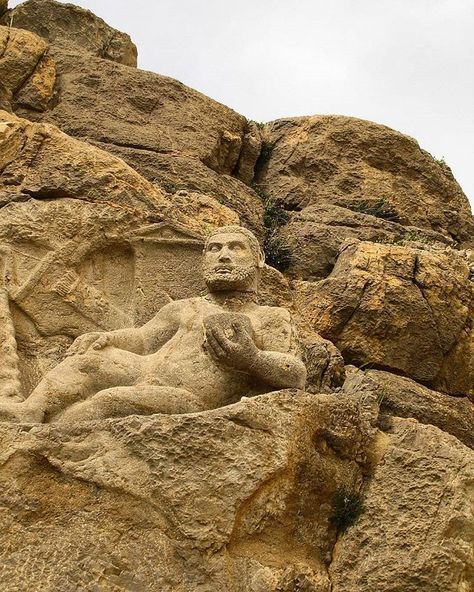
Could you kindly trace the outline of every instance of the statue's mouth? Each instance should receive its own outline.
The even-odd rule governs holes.
[[[227,273],[232,272],[234,268],[230,266],[218,266],[214,268],[214,272],[216,273],[223,274]]]

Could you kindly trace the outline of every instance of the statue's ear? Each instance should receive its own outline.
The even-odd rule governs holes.
[[[259,251],[257,266],[260,269],[264,267],[265,261],[265,254],[262,248],[260,248]]]

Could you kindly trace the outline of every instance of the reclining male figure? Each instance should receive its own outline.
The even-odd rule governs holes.
[[[251,396],[283,388],[304,388],[306,376],[305,366],[297,356],[297,344],[289,313],[286,309],[257,305],[256,298],[259,276],[264,263],[264,257],[258,242],[251,232],[239,226],[228,226],[216,230],[207,238],[203,254],[204,277],[209,291],[205,296],[174,301],[166,305],[147,323],[139,328],[130,328],[108,332],[87,333],[77,338],[68,351],[66,358],[46,375],[26,400],[20,403],[3,399],[0,403],[0,420],[32,422],[67,422],[125,416],[130,414],[189,413],[220,407],[237,401],[243,396]]]

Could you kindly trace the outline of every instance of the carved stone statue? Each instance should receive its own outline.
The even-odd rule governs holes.
[[[83,334],[74,341],[64,360],[46,375],[26,400],[22,402],[4,399],[0,402],[0,419],[30,422],[67,422],[125,416],[130,414],[187,413],[220,407],[237,401],[243,396],[251,396],[283,388],[305,388],[306,366],[298,359],[295,333],[288,311],[282,308],[257,305],[256,298],[260,271],[264,264],[264,257],[257,240],[251,232],[237,225],[216,229],[206,240],[203,255],[203,270],[208,292],[205,296],[174,301],[164,306],[151,320],[141,327]]]

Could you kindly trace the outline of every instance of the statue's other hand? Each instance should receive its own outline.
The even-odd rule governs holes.
[[[258,350],[252,338],[244,327],[239,322],[232,323],[232,328],[234,332],[232,338],[227,337],[223,329],[219,327],[211,327],[206,334],[207,348],[211,356],[217,361],[229,367],[243,371],[249,371],[256,360],[258,354]]]
[[[110,340],[108,333],[96,332],[92,332],[78,336],[66,352],[66,357],[74,355],[80,355],[86,353],[89,349],[98,350],[102,349],[108,345]]]

